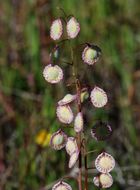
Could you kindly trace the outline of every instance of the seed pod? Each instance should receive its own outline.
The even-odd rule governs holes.
[[[99,187],[103,188],[107,188],[111,187],[113,183],[113,179],[111,175],[109,173],[103,174],[105,173],[102,173],[98,176],[94,177],[93,181],[96,186]]]
[[[79,151],[75,151],[70,157],[69,164],[69,168],[72,168],[74,166],[78,159],[79,153]]]
[[[63,32],[63,28],[61,19],[57,19],[53,21],[50,29],[50,36],[53,40],[57,40],[61,38],[59,37],[61,37]]]
[[[52,190],[72,190],[71,186],[68,184],[62,181],[59,181],[59,182],[55,184],[52,188]]]
[[[106,105],[108,100],[107,96],[105,92],[105,91],[98,87],[96,87],[91,91],[91,95],[90,96],[92,104],[96,107],[100,108]]]
[[[66,30],[67,28],[67,33],[69,38],[75,38],[78,34],[80,31],[80,25],[74,17],[71,17],[69,21],[67,23]]]
[[[113,170],[113,169],[115,166],[115,161],[113,157],[109,154],[105,152],[104,152],[99,155],[98,156],[95,161],[95,166],[98,171],[102,173],[108,173]]]
[[[67,140],[67,136],[61,129],[59,130],[52,135],[50,142],[51,147],[56,150],[59,150],[65,147]]]
[[[80,99],[81,99],[81,103],[82,103],[89,98],[89,94],[88,91],[83,91],[85,92],[81,92]]]
[[[78,148],[76,140],[74,137],[68,137],[68,138],[65,148],[66,148],[66,152],[71,156],[74,152],[78,150]]]
[[[76,116],[74,122],[74,129],[76,133],[77,131],[77,133],[82,131],[83,129],[84,124],[83,117],[82,113],[80,111]]]
[[[46,81],[48,81],[48,82],[53,84],[58,83],[63,79],[63,72],[61,68],[57,65],[52,66],[50,63],[49,65],[48,65],[44,68],[43,75]]]
[[[60,121],[61,122],[66,124],[70,124],[73,120],[73,116],[74,118],[73,113],[71,109],[68,105],[63,105],[65,106],[58,106],[57,109],[56,114],[57,112],[57,116]]]
[[[110,137],[112,133],[112,128],[105,122],[100,122],[102,121],[98,122],[92,127],[91,131],[91,135],[95,140],[100,141],[106,140]]]
[[[65,97],[58,102],[58,105],[62,106],[72,102],[75,100],[77,96],[75,95],[67,94]]]
[[[101,50],[98,46],[94,45],[87,44],[87,45],[84,49],[82,55],[82,57],[83,61],[89,65],[94,65],[94,62],[95,64],[98,60],[101,53]]]

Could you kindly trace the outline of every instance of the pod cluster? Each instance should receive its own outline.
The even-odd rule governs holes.
[[[93,178],[93,181],[96,186],[102,188],[107,188],[111,187],[113,183],[113,179],[111,175],[110,176],[110,172],[114,169],[115,165],[115,161],[113,157],[109,154],[105,152],[103,152],[99,155],[98,156],[95,161],[95,165],[96,169],[100,172],[97,176]]]
[[[79,133],[84,131],[84,123],[83,114],[81,110],[75,115],[72,109],[71,104],[76,101],[77,103],[80,100],[81,105],[85,100],[89,99],[92,105],[97,108],[101,108],[107,105],[108,99],[106,92],[101,88],[95,85],[90,91],[86,89],[81,89],[80,94],[73,94],[67,93],[63,98],[58,101],[56,110],[56,114],[59,121],[65,125],[69,125],[73,122],[75,132]],[[50,141],[51,147],[56,150],[60,150],[64,148],[69,156],[69,161],[68,165],[70,169],[75,165],[78,159],[80,151],[75,137],[68,137],[66,133],[61,129],[52,134]],[[110,173],[115,166],[115,161],[113,157],[109,154],[103,151],[95,160],[95,165],[96,169],[100,172],[93,180],[94,184],[98,187],[105,188],[109,188],[113,183],[112,177]],[[69,40],[77,37],[80,31],[80,25],[76,18],[72,16],[67,18],[63,20],[63,19],[59,18],[53,21],[50,28],[50,38],[56,41],[62,39],[62,37],[66,35]],[[60,66],[51,62],[46,66],[43,71],[43,75],[46,81],[52,84],[56,84],[62,81],[64,77],[64,73]],[[85,43],[81,56],[82,61],[88,65],[93,66],[99,59],[101,54],[101,50],[98,46],[93,44]],[[91,136],[96,140],[106,140],[110,135],[112,131],[111,127],[107,123],[101,122],[95,125],[91,130]],[[63,181],[60,181],[53,186],[52,190],[72,190],[70,185]],[[99,129],[105,129],[106,133],[105,135],[101,136]],[[55,51],[53,56],[58,57],[57,52]]]

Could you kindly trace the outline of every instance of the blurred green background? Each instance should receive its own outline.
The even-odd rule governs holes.
[[[67,127],[62,126],[56,118],[55,109],[57,101],[63,97],[67,92],[73,92],[72,87],[67,87],[65,82],[58,85],[52,86],[45,81],[42,75],[43,67],[49,63],[49,53],[54,44],[49,36],[49,28],[52,20],[63,15],[56,7],[62,7],[68,15],[73,14],[79,21],[81,25],[80,37],[74,41],[74,46],[79,43],[88,42],[98,44],[102,50],[102,57],[98,63],[92,69],[81,61],[80,56],[77,52],[77,72],[82,81],[92,86],[97,85],[106,90],[109,98],[108,106],[104,109],[95,109],[86,101],[84,111],[86,115],[86,138],[90,139],[90,129],[98,119],[107,120],[114,129],[114,133],[109,141],[97,143],[93,140],[88,141],[88,150],[96,149],[100,150],[104,149],[114,156],[116,160],[116,168],[112,173],[114,180],[114,185],[109,189],[116,190],[140,190],[140,90],[139,92],[140,84],[140,1],[138,0],[27,0],[7,0],[0,3],[0,190],[44,190],[49,189],[54,182],[69,172],[67,166],[68,158],[65,151],[55,151],[50,148],[48,144],[49,140],[39,142],[41,138],[45,139],[50,134],[62,127],[69,135],[73,134],[72,130]],[[68,65],[61,63],[66,75],[66,81],[70,81],[70,74]],[[92,183],[92,179],[95,174],[95,170],[90,170],[89,175],[89,182],[90,188],[96,189]],[[64,58],[69,59],[69,47],[62,49]],[[91,166],[93,161],[98,154],[96,153],[89,156],[89,166]],[[77,188],[73,181],[69,180],[70,184]],[[42,137],[45,133],[46,137]]]

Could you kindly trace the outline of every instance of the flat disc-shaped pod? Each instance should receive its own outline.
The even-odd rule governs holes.
[[[74,129],[76,133],[77,131],[77,133],[82,131],[83,129],[84,124],[83,117],[82,113],[80,111],[76,116],[74,122]]]
[[[56,150],[60,150],[60,149],[64,148],[67,142],[67,136],[61,129],[59,130],[52,135],[50,142],[51,147]]]
[[[108,100],[106,92],[102,89],[98,87],[94,87],[94,88],[91,92],[90,99],[91,97],[91,101],[94,106],[99,108],[104,107],[107,103]]]
[[[78,146],[75,138],[73,137],[68,137],[68,138],[65,148],[66,148],[66,152],[70,155],[71,155],[76,151],[78,150]]]
[[[59,182],[55,184],[52,188],[52,190],[72,190],[71,186],[67,183],[62,181],[59,181]]]
[[[67,124],[70,124],[73,120],[73,116],[74,118],[73,113],[71,109],[68,105],[63,105],[65,106],[58,106],[56,112],[58,118],[60,122]]]
[[[102,173],[108,173],[114,169],[115,165],[115,161],[113,157],[109,154],[105,152],[104,152],[99,155],[98,156],[95,161],[95,166],[98,171]]]
[[[58,83],[63,79],[63,72],[61,68],[57,65],[54,65],[54,66],[50,64],[48,65],[44,68],[43,75],[46,81],[53,84]]]
[[[98,187],[104,188],[108,188],[112,186],[113,182],[113,178],[112,177],[109,173],[101,173],[100,175],[93,178],[93,180],[94,184]]]
[[[70,157],[69,164],[69,168],[72,168],[74,166],[78,159],[79,153],[78,149],[77,151],[74,152]]]
[[[80,31],[80,25],[77,20],[73,17],[71,17],[67,23],[66,27],[68,36],[70,38],[75,38],[78,34]]]
[[[98,60],[101,53],[101,49],[97,46],[96,45],[92,45],[88,44],[84,49],[82,53],[82,57],[83,61],[89,65],[94,65],[94,62],[95,64]]]
[[[59,40],[62,35],[63,31],[63,27],[61,19],[57,19],[53,21],[51,25],[50,32],[50,37],[54,40]]]
[[[58,105],[62,106],[68,104],[72,102],[76,99],[77,96],[76,95],[68,94],[66,95],[65,95],[63,99],[61,99],[58,103]]]
[[[108,123],[104,122],[100,122],[102,121],[98,122],[92,127],[91,131],[91,135],[95,140],[99,141],[103,141],[109,139],[109,137],[110,137],[112,133],[112,129],[110,125]]]

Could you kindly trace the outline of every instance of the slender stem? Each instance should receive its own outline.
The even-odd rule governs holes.
[[[74,59],[73,50],[71,44],[71,43],[69,40],[70,44],[71,53],[72,69],[72,75],[73,75],[76,87],[77,95],[78,99],[77,97],[77,102],[78,112],[81,112],[81,88],[80,81],[77,79],[75,70]],[[78,178],[78,189],[81,190],[82,190],[82,160],[81,145],[81,132],[79,132],[78,134],[77,132],[76,139],[77,137],[77,141],[79,152],[79,156],[78,161],[79,161],[78,165],[79,169]]]
[[[87,170],[91,170],[96,168],[95,167],[87,167]]]
[[[98,150],[92,150],[94,151],[90,151],[86,152],[86,155],[96,152]]]
[[[56,8],[59,9],[63,14],[65,18],[67,18],[67,14],[65,12],[63,8],[59,7]]]
[[[78,140],[79,154],[79,173],[78,178],[79,184],[78,182],[79,190],[82,190],[82,160],[81,145],[81,132],[80,132],[78,133],[77,134]],[[81,112],[81,98],[80,100],[81,88],[80,83],[78,79],[76,79],[76,87],[78,99],[77,98],[78,112]]]
[[[78,182],[76,178],[72,176],[64,176],[62,179],[62,180],[67,179],[73,179],[77,181]]]
[[[84,161],[85,175],[85,185],[84,189],[87,190],[88,190],[88,170],[87,161],[87,157],[86,144],[86,139],[83,139],[83,144],[84,142],[83,146],[84,150]]]

